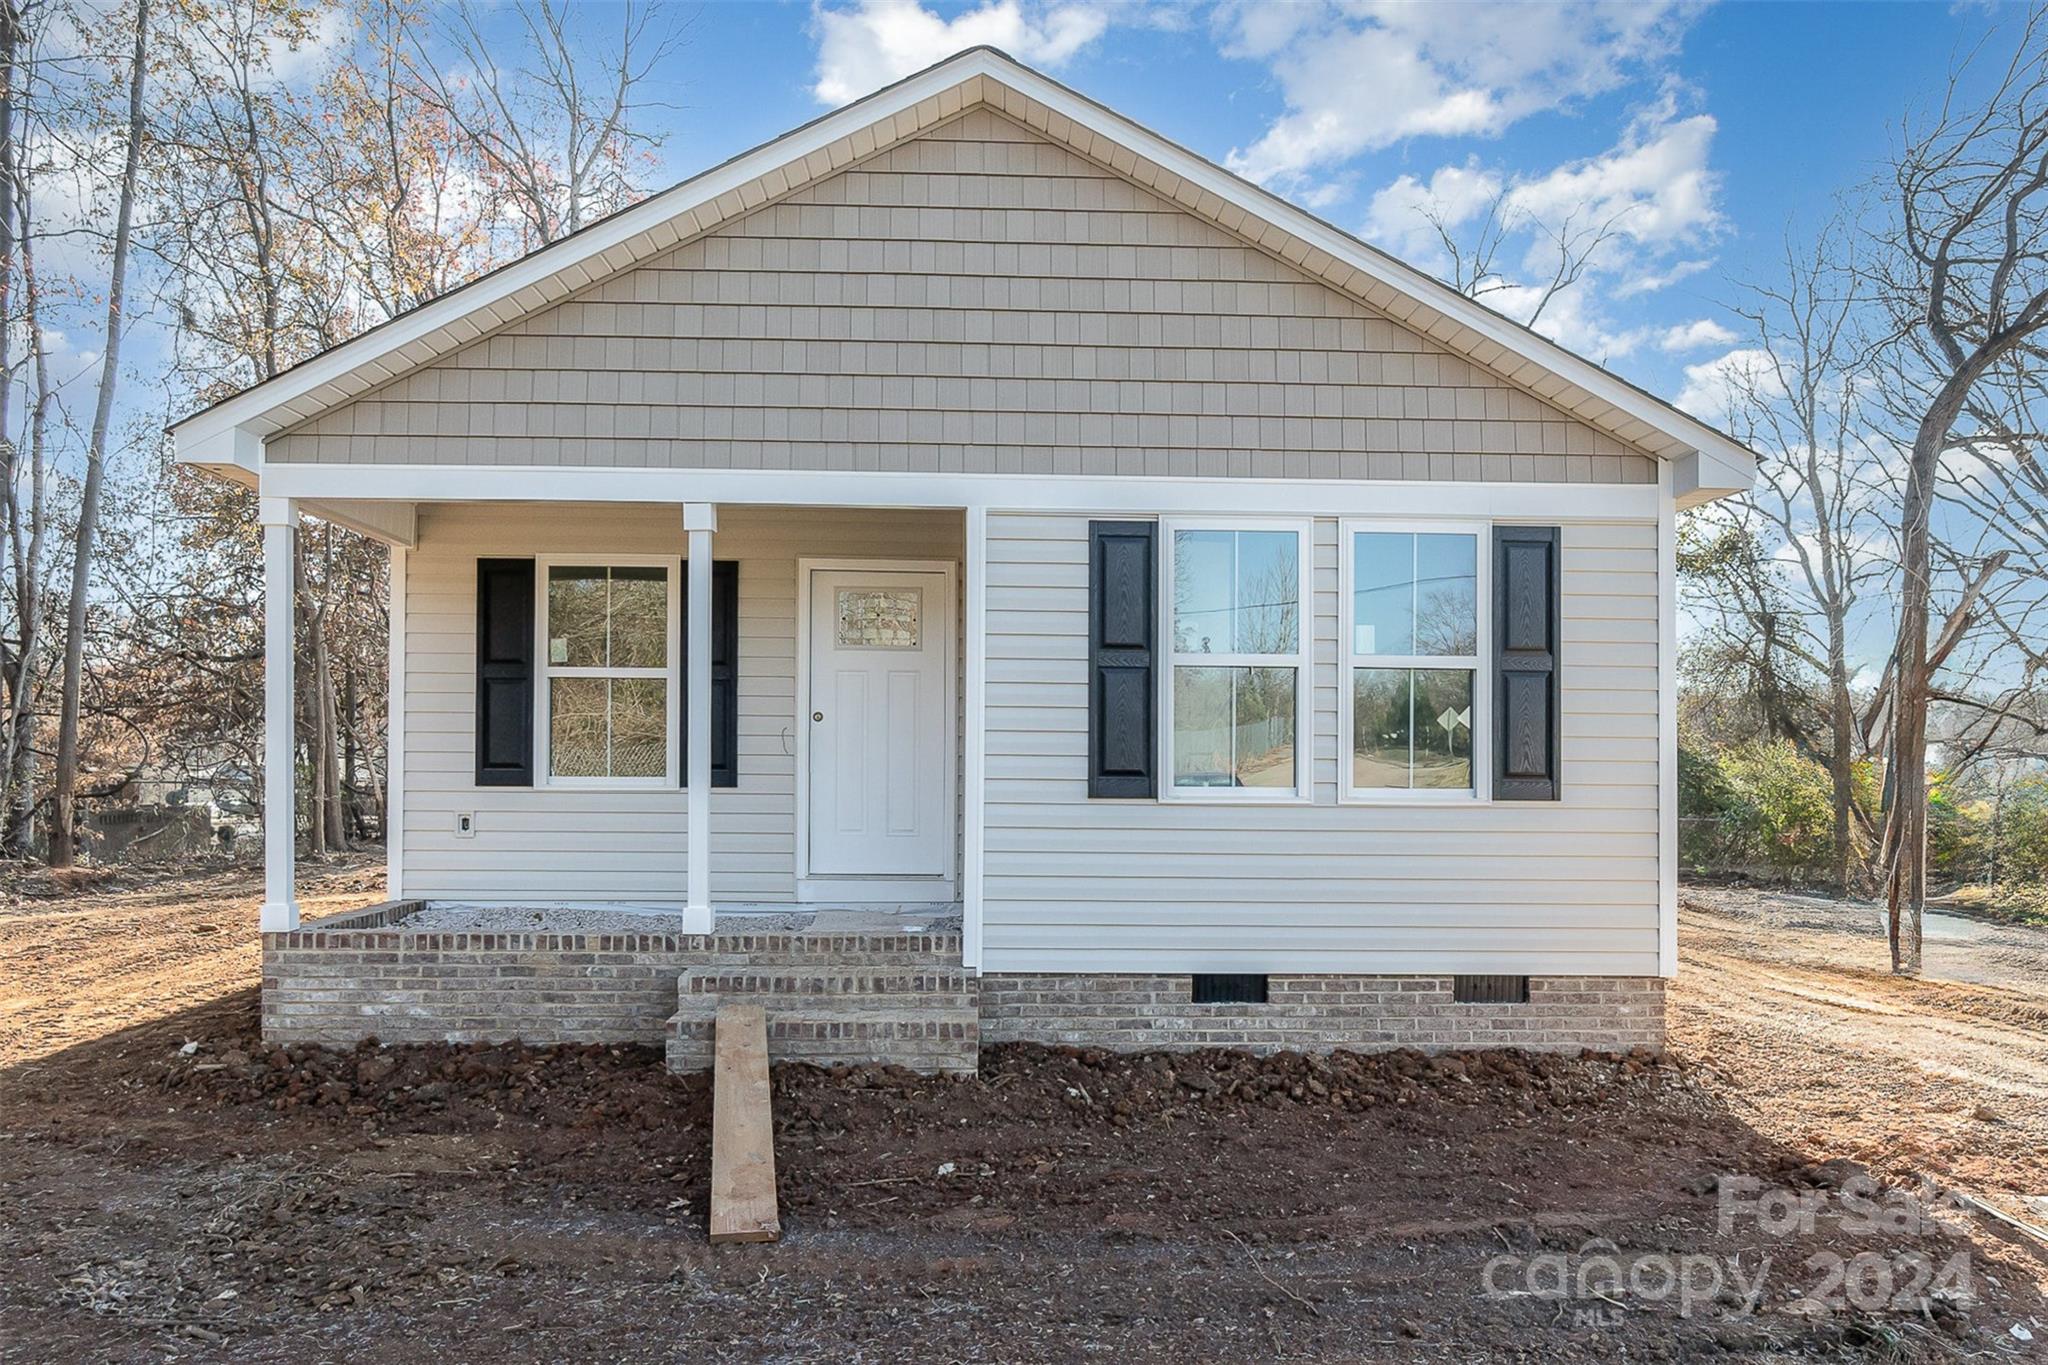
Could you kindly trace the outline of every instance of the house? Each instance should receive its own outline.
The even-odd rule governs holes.
[[[268,829],[264,1021],[273,1038],[667,1038],[676,1065],[700,1065],[709,1006],[737,992],[769,998],[781,1054],[969,1069],[980,1040],[1043,1039],[1117,1046],[1624,1046],[1659,1042],[1676,945],[1674,515],[1751,485],[1754,456],[1729,438],[1411,268],[995,51],[977,48],[819,119],[177,423],[178,458],[254,488],[266,530],[269,809],[291,806],[291,544],[300,515],[347,525],[391,546],[390,906],[301,927],[286,822]]]

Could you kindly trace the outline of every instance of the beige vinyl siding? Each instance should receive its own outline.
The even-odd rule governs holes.
[[[1656,461],[1181,207],[985,108],[976,109],[545,309],[268,442],[266,459],[294,462],[864,470],[1065,475],[1653,483]]]
[[[1657,562],[1654,524],[1567,524],[1563,529],[1562,802],[1461,805],[1337,805],[1338,581],[1336,522],[1316,523],[1314,553],[1313,804],[1272,806],[1089,800],[1086,793],[1087,651],[1087,518],[1017,513],[989,517],[986,869],[983,964],[985,971],[1487,972],[1646,975],[1658,972]]]
[[[686,899],[685,794],[680,790],[477,787],[474,782],[476,559],[499,556],[642,554],[684,555],[680,508],[672,506],[510,505],[425,506],[407,571],[405,652],[404,881],[407,897],[467,901],[680,904]],[[711,828],[712,896],[718,902],[780,902],[795,897],[798,558],[841,557],[960,561],[963,528],[957,513],[723,508],[713,556],[738,560],[740,612],[738,702],[739,786],[714,792]],[[476,815],[474,837],[455,837],[455,817],[464,811]]]

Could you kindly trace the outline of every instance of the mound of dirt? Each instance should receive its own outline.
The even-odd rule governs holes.
[[[971,1125],[1001,1119],[1068,1120],[1111,1128],[1195,1109],[1221,1117],[1293,1107],[1355,1112],[1421,1102],[1504,1106],[1525,1116],[1539,1109],[1568,1109],[1683,1088],[1688,1084],[1682,1065],[1669,1055],[1642,1048],[1625,1056],[1588,1051],[1575,1055],[1500,1050],[1425,1054],[1412,1050],[1366,1053],[1252,1055],[1228,1050],[1133,1054],[1069,1047],[1006,1044],[983,1048],[980,1081],[954,1091],[948,1109]],[[776,1069],[777,1097],[792,1113],[786,1121],[793,1132],[806,1131],[806,1116],[825,1099],[842,1104],[848,1092],[872,1096],[863,1119],[886,1123],[917,1114],[922,1105],[904,1105],[902,1097],[932,1090],[934,1081],[890,1068],[823,1069],[787,1065]]]
[[[266,1047],[253,1030],[230,1038],[205,1040],[127,1060],[125,1079],[153,1091],[210,1107],[259,1106],[283,1114],[309,1109],[427,1132],[465,1129],[495,1115],[514,1114],[548,1127],[620,1126],[644,1131],[691,1126],[707,1120],[708,1091],[702,1077],[671,1077],[662,1070],[659,1048],[625,1045],[432,1044],[385,1048],[372,1039],[346,1051],[307,1045]]]
[[[985,1048],[981,1076],[955,1082],[881,1065],[828,1068],[786,1063],[774,1069],[778,1127],[794,1134],[846,1128],[916,1131],[943,1105],[950,1120],[970,1125],[1025,1120],[1111,1129],[1195,1110],[1217,1118],[1291,1108],[1354,1112],[1423,1102],[1500,1109],[1508,1126],[1529,1122],[1535,1113],[1650,1099],[1690,1088],[1684,1066],[1670,1055],[1643,1048],[1622,1056],[1588,1050],[1576,1055],[1498,1050],[1425,1054],[1416,1051],[1252,1054],[1222,1050],[1131,1055],[1083,1048],[1009,1044]],[[707,1121],[707,1076],[668,1076],[654,1047],[613,1044],[534,1046],[514,1042],[383,1046],[372,1038],[350,1049],[266,1046],[252,1026],[222,1036],[132,1050],[97,1076],[210,1107],[261,1106],[276,1112],[324,1111],[427,1131],[473,1124],[481,1114],[515,1114],[547,1126],[621,1125],[642,1130],[695,1126]]]

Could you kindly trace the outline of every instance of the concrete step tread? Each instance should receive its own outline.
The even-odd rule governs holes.
[[[970,995],[975,978],[962,970],[911,966],[853,966],[849,968],[806,968],[786,966],[693,966],[678,976],[678,990],[685,995],[699,995],[710,990],[757,990],[765,995],[880,995],[884,993],[911,993],[925,996],[939,989],[951,995]]]
[[[836,1004],[812,996],[799,1001],[754,997],[727,997],[727,1004],[736,999],[747,999],[766,1010],[770,1019],[793,1017],[809,1019],[981,1019],[981,1012],[972,1004],[959,1001],[850,1001]],[[720,1012],[716,1005],[720,998],[706,996],[695,1000],[712,1002],[679,1004],[670,1019],[687,1019],[693,1023],[704,1023]]]
[[[851,1019],[949,1017],[980,1019],[979,1009],[973,1002],[943,997],[921,998],[887,997],[779,997],[748,993],[743,995],[690,997],[679,1003],[673,1019],[710,1020],[720,1004],[741,1000],[762,1005],[772,1016],[830,1017]]]
[[[964,947],[961,935],[808,934],[715,934],[706,947],[710,956],[731,955],[757,958],[766,955],[785,955],[796,958],[859,958],[870,955],[923,956],[958,964]]]

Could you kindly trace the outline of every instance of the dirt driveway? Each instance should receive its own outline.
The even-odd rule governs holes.
[[[1310,1360],[1491,1361],[2035,1359],[2048,1336],[2042,1248],[1968,1211],[1860,1190],[1856,1156],[1894,1175],[1940,1172],[2011,1201],[2024,1196],[2040,1110],[2023,1092],[2025,1062],[1996,1072],[1994,1030],[2039,1031],[2009,987],[1872,984],[1819,938],[1780,961],[1770,924],[1736,906],[1691,911],[1688,935],[1699,948],[1675,999],[1677,1059],[1395,1055],[1257,1061],[1232,1054],[1137,1058],[1023,1048],[990,1049],[973,1081],[780,1068],[775,1101],[786,1240],[713,1253],[704,1242],[709,1107],[704,1082],[666,1077],[652,1049],[428,1048],[336,1054],[265,1049],[254,1034],[254,881],[224,872],[194,887],[140,888],[0,910],[6,1016],[0,1049],[0,1360],[483,1361]],[[377,895],[374,873],[348,868],[307,880],[308,895],[336,908]],[[1937,1020],[1865,1038],[1841,1023],[1915,1000]],[[1949,1028],[1984,1045],[1948,1073]],[[1902,1160],[1882,1140],[1897,1127],[1921,1144]],[[1918,1062],[1878,1050],[1927,1037]],[[1997,1113],[1963,1121],[1964,1097]]]
[[[1905,1178],[1923,1172],[1983,1196],[2008,1213],[2048,1226],[2048,930],[2004,926],[1950,915],[1929,915],[1921,979],[1893,977],[1877,907],[1798,896],[1718,889],[1689,889],[1681,901],[1682,972],[1671,1002],[1674,1044],[1708,1068],[1721,1094],[1762,1132],[1786,1142],[1843,1154]]]

